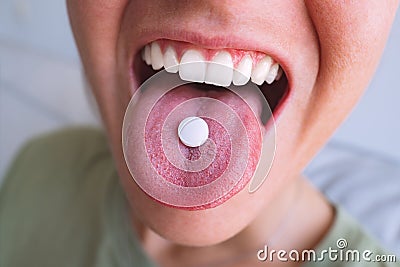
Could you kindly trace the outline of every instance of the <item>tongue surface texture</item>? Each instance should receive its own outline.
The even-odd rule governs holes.
[[[161,97],[153,107],[146,120],[144,132],[144,145],[147,156],[143,157],[144,160],[149,160],[153,169],[161,179],[177,186],[173,193],[179,197],[180,188],[192,188],[206,186],[210,188],[193,195],[197,202],[205,204],[189,207],[182,207],[190,210],[210,208],[221,204],[240,191],[251,179],[257,167],[260,157],[262,142],[262,137],[258,119],[249,106],[242,98],[227,89],[215,90],[199,90],[190,85],[183,85],[172,90]],[[204,119],[209,127],[209,140],[199,148],[191,148],[184,145],[180,142],[177,132],[178,125],[181,119],[189,116],[198,116]],[[162,190],[157,183],[146,192],[152,198],[151,190],[158,191]],[[228,177],[223,184],[217,182],[221,176]],[[210,202],[208,194],[213,194],[215,200]],[[163,194],[172,194],[171,191],[166,190]],[[235,116],[225,110],[230,109]],[[190,101],[195,99],[202,101]],[[221,192],[219,198],[217,192]],[[140,161],[135,163],[140,165]],[[193,164],[198,166],[193,168]]]

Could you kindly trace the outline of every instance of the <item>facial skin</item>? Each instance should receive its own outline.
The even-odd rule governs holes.
[[[346,1],[321,1],[311,0],[301,1],[283,0],[261,1],[257,0],[231,1],[184,1],[166,0],[128,1],[124,0],[88,1],[67,0],[71,23],[86,74],[90,82],[101,112],[120,177],[136,218],[144,228],[149,227],[168,240],[181,244],[197,246],[211,245],[227,240],[241,231],[262,222],[264,234],[269,235],[285,217],[285,211],[293,209],[293,202],[304,203],[303,209],[312,218],[323,217],[315,220],[304,222],[307,227],[321,230],[309,243],[314,245],[321,237],[332,218],[332,214],[322,197],[302,179],[298,178],[301,171],[349,113],[370,81],[382,53],[398,3],[394,0]],[[132,93],[138,86],[131,77],[131,67],[133,58],[145,44],[161,38],[192,42],[200,47],[219,48],[227,47],[261,51],[278,59],[288,78],[291,92],[289,98],[276,123],[277,130],[276,155],[268,180],[255,194],[249,194],[244,190],[220,206],[209,210],[187,211],[167,207],[152,200],[141,191],[130,176],[122,156],[121,133],[123,116]],[[298,190],[303,190],[302,201],[293,201]]]

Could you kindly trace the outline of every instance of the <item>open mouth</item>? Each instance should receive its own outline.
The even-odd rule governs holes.
[[[140,85],[159,71],[163,69],[180,77],[181,80],[191,82],[168,93],[156,103],[148,117],[144,131],[144,139],[147,156],[158,175],[162,176],[168,183],[176,185],[178,189],[174,191],[178,199],[183,199],[185,195],[180,196],[179,188],[197,188],[209,186],[210,190],[205,190],[197,196],[189,195],[195,204],[185,205],[172,204],[153,196],[151,190],[158,191],[162,190],[159,185],[150,186],[150,190],[144,190],[150,197],[169,206],[191,210],[213,208],[223,203],[242,190],[251,179],[259,166],[266,167],[259,163],[261,155],[263,130],[267,128],[268,117],[263,117],[263,108],[255,108],[256,113],[252,113],[253,107],[248,106],[249,102],[238,97],[228,90],[224,88],[233,84],[239,88],[249,83],[257,85],[267,102],[275,119],[282,108],[289,91],[287,78],[284,71],[276,60],[262,52],[231,49],[210,49],[200,48],[188,43],[163,39],[152,42],[144,46],[136,56],[133,63],[133,74],[136,84]],[[196,104],[185,110],[189,115],[195,115],[201,110],[207,110],[207,114],[214,114],[221,119],[217,121],[209,117],[204,117],[210,127],[210,134],[209,138],[215,145],[217,153],[213,162],[205,168],[197,172],[183,170],[170,163],[164,153],[161,133],[170,113],[177,107],[188,100],[205,97],[216,99],[232,108],[243,126],[237,125],[224,113],[219,105],[208,104],[204,106]],[[187,160],[195,161],[201,157],[201,149],[186,146],[178,140],[179,148],[175,154],[180,153]],[[226,183],[229,190],[222,185],[211,187],[222,176],[238,176],[240,166],[244,167],[241,179],[234,177]],[[255,95],[250,93],[249,100],[256,106],[259,101]],[[236,156],[237,152],[245,150],[246,145],[248,152],[243,158]],[[209,202],[210,195],[216,195],[215,191],[225,193]],[[231,133],[225,133],[226,129],[224,122],[233,129]],[[232,167],[234,171],[230,174],[227,167]],[[179,137],[170,136],[171,141]],[[248,141],[245,146],[243,137]],[[165,191],[163,194],[172,194]],[[236,149],[234,144],[238,144]]]
[[[289,92],[288,80],[282,67],[271,57],[261,52],[231,49],[202,49],[191,44],[177,41],[165,40],[157,40],[145,45],[136,56],[133,63],[133,68],[134,76],[138,85],[140,85],[154,74],[163,69],[171,73],[177,73],[183,80],[195,82],[199,83],[199,88],[203,87],[205,91],[210,87],[206,85],[209,84],[216,86],[228,86],[232,84],[239,86],[244,85],[251,82],[257,85],[267,101],[275,117],[286,98]],[[206,62],[215,62],[234,69],[233,73],[217,73],[219,71],[207,70]],[[200,62],[204,61],[198,69],[181,70],[178,64],[192,62]],[[240,73],[236,75],[236,70]]]

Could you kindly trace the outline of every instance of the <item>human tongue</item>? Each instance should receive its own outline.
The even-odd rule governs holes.
[[[257,95],[247,92],[243,93],[244,99],[226,88],[203,89],[198,89],[192,84],[179,86],[163,95],[155,104],[147,117],[144,132],[144,141],[147,157],[141,157],[145,160],[150,160],[151,164],[158,176],[168,182],[177,186],[173,192],[179,196],[181,188],[208,187],[191,195],[192,202],[198,204],[185,208],[194,209],[213,207],[222,203],[238,192],[247,184],[254,174],[260,157],[262,142],[262,136],[259,118],[261,113],[260,102]],[[178,126],[181,120],[190,116],[197,116],[203,118],[209,126],[209,141],[200,147],[194,148],[188,147],[180,142],[177,132]],[[161,191],[159,183],[150,186],[146,193],[153,197],[151,191]],[[167,190],[162,194],[173,194],[172,192]],[[180,206],[173,203],[164,203],[173,206]]]

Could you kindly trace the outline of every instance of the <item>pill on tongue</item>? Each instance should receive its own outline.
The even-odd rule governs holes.
[[[180,139],[183,144],[189,147],[198,147],[202,145],[207,141],[209,134],[209,129],[207,123],[202,118],[196,117],[187,117],[181,121],[178,127],[178,135]]]

